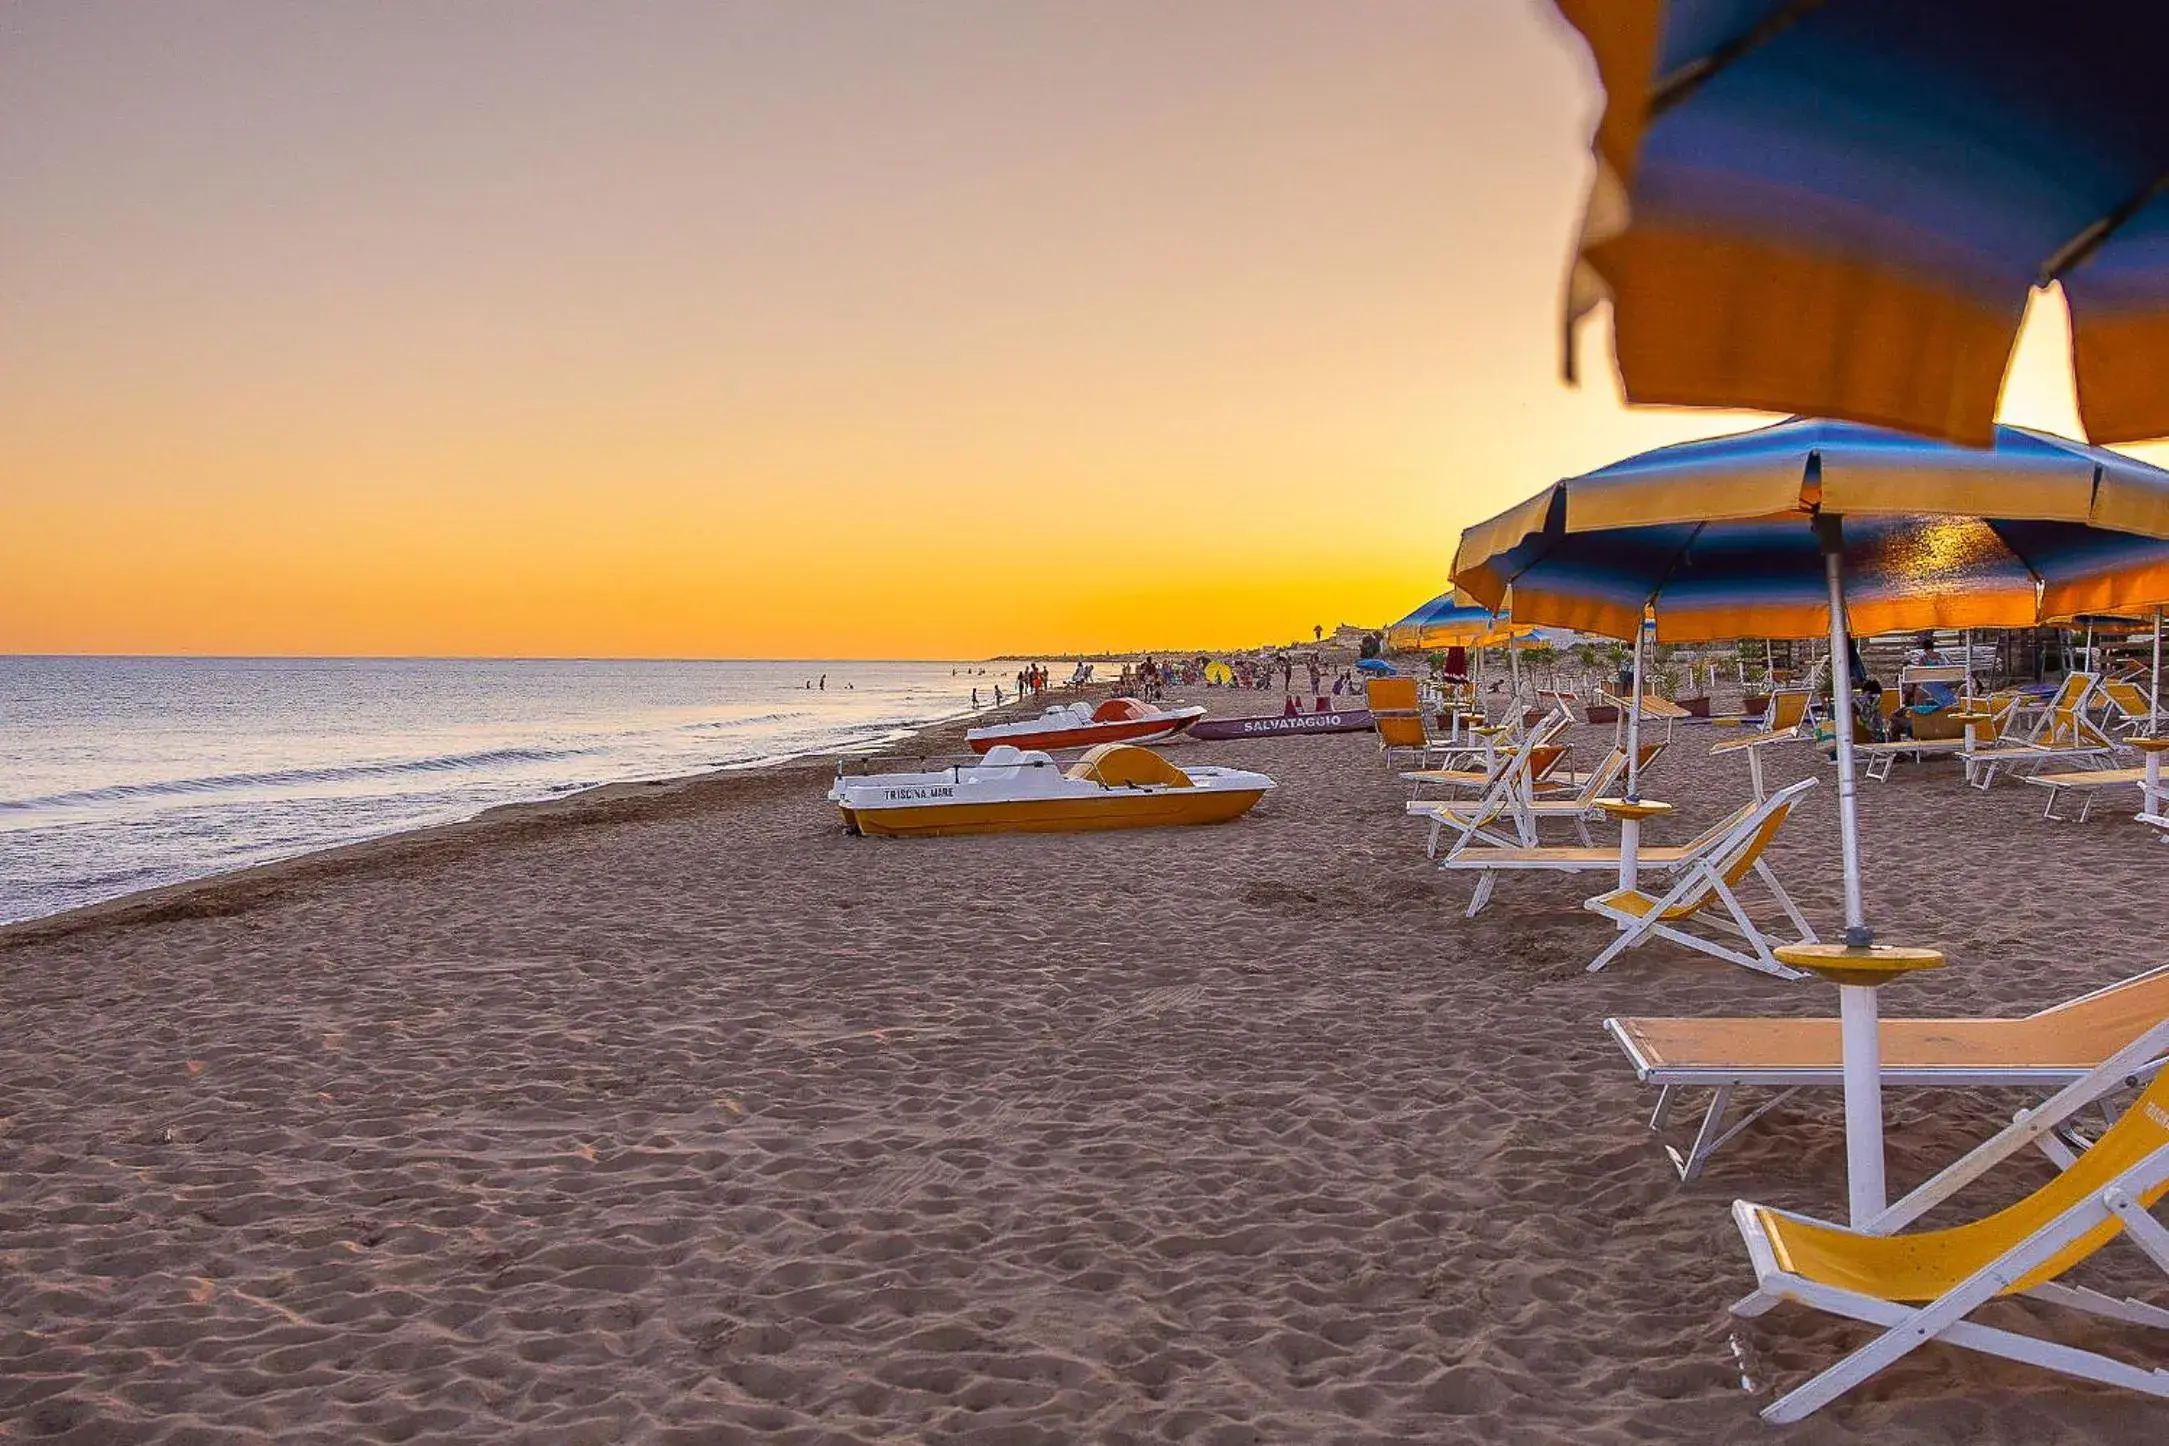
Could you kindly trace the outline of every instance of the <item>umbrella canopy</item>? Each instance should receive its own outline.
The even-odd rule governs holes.
[[[1387,631],[1388,647],[1398,652],[1451,647],[1480,647],[1493,646],[1535,631],[1530,625],[1503,621],[1494,609],[1477,603],[1461,590],[1454,588],[1428,601],[1402,619],[1390,625]]]
[[[1395,676],[1397,670],[1390,664],[1378,658],[1361,659],[1355,666],[1359,671],[1376,676]]]
[[[1659,449],[1559,483],[1464,535],[1454,568],[1462,589],[1480,600],[1502,600],[1511,586],[1516,618],[1628,638],[1645,607],[1654,604],[1659,639],[1704,643],[1744,636],[1803,638],[1827,633],[1831,616],[1821,544],[1809,518],[1842,514],[1848,629],[1857,635],[1930,628],[2031,627],[2050,615],[2149,609],[2169,596],[2169,473],[2122,455],[2024,428],[1996,427],[1990,449],[1969,449],[1850,423],[1795,419],[1752,431]]]
[[[1830,415],[1984,445],[2031,286],[2061,282],[2070,308],[2079,409],[2090,437],[2116,443],[2169,434],[2169,392],[2157,380],[2169,359],[2169,89],[2159,84],[2159,57],[2169,43],[2169,7],[2133,0],[2061,8],[2015,0],[1555,0],[1588,43],[1607,99],[1593,143],[1598,163],[1568,300],[1568,324],[1610,298],[1619,368],[1630,400]]]

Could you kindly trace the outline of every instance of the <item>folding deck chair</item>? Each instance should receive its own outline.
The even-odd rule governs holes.
[[[1697,1178],[1713,1155],[1751,1124],[1804,1089],[1840,1090],[1843,1082],[1840,1024],[1836,1018],[1738,1017],[1607,1017],[1603,1026],[1621,1046],[1641,1083],[1660,1089],[1649,1129],[1663,1134],[1684,1091],[1709,1088],[1713,1094],[1689,1149],[1665,1148],[1684,1181]],[[2169,1014],[2169,964],[2030,1015],[2014,1018],[1886,1018],[1880,1022],[1884,1084],[1934,1088],[2059,1087],[2081,1079]],[[1767,1088],[1778,1092],[1727,1125],[1727,1117],[1738,1090]]]
[[[1473,917],[1487,904],[1500,874],[1514,872],[1602,873],[1617,877],[1622,859],[1618,847],[1478,845],[1472,841],[1441,859],[1437,867],[1450,872],[1473,872],[1479,875],[1464,916]],[[1768,807],[1771,799],[1750,800],[1679,847],[1642,844],[1637,851],[1639,872],[1670,873],[1687,866],[1722,841],[1729,832]],[[1772,797],[1793,797],[1816,782],[1811,778],[1797,782]]]
[[[1571,794],[1542,796],[1540,791],[1545,779],[1533,763],[1527,775],[1531,791],[1515,802],[1519,837],[1533,841],[1537,836],[1537,824],[1546,817],[1571,820],[1584,845],[1591,844],[1586,823],[1597,811],[1597,803],[1625,772],[1626,749],[1614,748],[1591,773],[1571,776],[1579,780]],[[1448,824],[1459,828],[1471,810],[1469,803],[1446,800],[1410,800],[1405,806],[1410,816],[1431,818],[1432,826],[1426,841],[1426,856],[1436,857],[1439,838]],[[1639,751],[1643,772],[1664,751],[1663,742],[1643,744]],[[1462,842],[1478,836],[1501,846],[1515,846],[1486,831],[1466,830],[1460,836]]]
[[[1419,791],[1427,786],[1480,791],[1490,786],[1501,769],[1509,765],[1518,750],[1511,748],[1499,754],[1492,768],[1432,768],[1401,771],[1399,776]],[[1533,751],[1529,772],[1531,785],[1540,789],[1559,774],[1571,751],[1571,745],[1554,743],[1540,746]]]
[[[1811,695],[1805,689],[1782,689],[1772,693],[1760,731],[1721,741],[1711,747],[1712,757],[1746,752],[1754,797],[1759,800],[1765,793],[1760,750],[1777,743],[1801,740]]]
[[[1883,1328],[1882,1333],[1771,1404],[1761,1415],[1774,1423],[1801,1419],[1932,1340],[2159,1397],[2169,1397],[2169,1369],[2149,1368],[1970,1318],[1999,1295],[2017,1295],[2129,1324],[2169,1329],[2169,1308],[2064,1283],[2059,1277],[2121,1235],[2169,1276],[2169,1233],[2149,1209],[2169,1188],[2169,1071],[2162,1071],[2098,1139],[2078,1153],[2058,1134],[2077,1113],[2122,1088],[2130,1072],[2169,1047],[2169,1020],[2163,1020],[2109,1059],[1858,1229],[1741,1200],[1732,1209],[1756,1276],[1756,1290],[1731,1308],[1740,1317],[1757,1317],[1786,1300]],[[1944,1229],[1893,1233],[2030,1146],[2041,1148],[2062,1172],[2030,1195],[1993,1214]]]
[[[2014,739],[2006,727],[2000,746],[1964,753],[1968,783],[1985,791],[1991,787],[1998,771],[2004,768],[2038,767],[2061,761],[2101,757],[2114,753],[2115,742],[2088,717],[2092,695],[2099,681],[2097,674],[2076,671],[2065,678],[2043,714],[2025,736]]]
[[[1616,889],[1584,901],[1584,908],[1620,925],[1620,932],[1588,965],[1589,972],[1601,970],[1623,952],[1661,937],[1743,967],[1789,979],[1806,976],[1775,959],[1767,936],[1740,902],[1735,888],[1753,871],[1805,942],[1817,942],[1817,935],[1764,861],[1765,850],[1783,826],[1809,778],[1773,795],[1704,851],[1674,871],[1675,882],[1660,896],[1637,887]],[[1703,926],[1720,930],[1720,936],[1702,932]],[[1737,936],[1739,946],[1721,935]]]
[[[2097,794],[2105,790],[2129,787],[2144,790],[2146,773],[2143,767],[2122,768],[2035,773],[2021,777],[2022,782],[2048,789],[2048,794],[2043,813],[2043,818],[2063,820],[2063,816],[2054,811],[2063,793],[2072,792],[2081,796],[2082,806],[2077,821],[2085,822]]]
[[[1534,815],[1526,811],[1533,798],[1529,777],[1533,763],[1569,723],[1565,715],[1553,714],[1537,727],[1524,746],[1503,757],[1480,797],[1473,800],[1411,800],[1404,806],[1411,815],[1430,818],[1432,825],[1426,844],[1426,856],[1435,856],[1440,837],[1449,828],[1456,832],[1455,842],[1449,847],[1458,848],[1474,837],[1501,845],[1534,843]],[[1498,823],[1511,818],[1516,833],[1510,838],[1496,831]]]
[[[2153,717],[2150,696],[2133,681],[2120,679],[2102,682],[2100,692],[2107,711],[2104,719],[2107,731],[2127,737],[2138,736],[2148,728]]]

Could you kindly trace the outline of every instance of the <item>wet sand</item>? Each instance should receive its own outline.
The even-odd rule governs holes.
[[[1608,1013],[1834,1013],[1828,986],[1766,979],[1661,943],[1584,974],[1606,935],[1566,878],[1508,878],[1478,920],[1461,919],[1467,884],[1429,868],[1369,734],[1181,745],[1170,756],[1265,769],[1284,785],[1250,818],[1214,829],[925,841],[858,840],[840,832],[819,762],[592,794],[0,930],[0,1438],[94,1442],[1080,1442],[1698,1441],[2153,1442],[2169,1437],[2169,1408],[1933,1345],[1798,1428],[1764,1428],[1754,1410],[1864,1334],[1792,1307],[1743,1323],[1724,1309],[1752,1284],[1726,1205],[1737,1195],[1834,1215],[1843,1209],[1841,1112],[1834,1092],[1774,1111],[1683,1186],[1643,1126],[1650,1102],[1599,1027]],[[2037,789],[1966,790],[1944,762],[1863,786],[1870,916],[1886,939],[1942,943],[1955,967],[1889,989],[1888,1013],[2023,1012],[2158,964],[2169,853],[2113,808],[2082,825],[2041,820]],[[1909,1185],[1990,1132],[2023,1097],[1986,1091],[1890,1095],[1892,1177]],[[1837,932],[1833,773],[1799,746],[1770,754],[1772,779],[1821,778],[1775,848],[1776,865],[1818,927]],[[1684,725],[1646,790],[1683,806],[1653,837],[1679,838],[1746,795],[1745,763],[1705,756],[1713,729]],[[2160,1361],[2158,1337],[2008,1304],[2072,1343]],[[2153,1270],[2122,1245],[2088,1266],[2088,1283],[2158,1293]],[[1998,1204],[2046,1173],[2031,1161],[1964,1205]],[[1223,713],[1278,695],[1196,693]]]

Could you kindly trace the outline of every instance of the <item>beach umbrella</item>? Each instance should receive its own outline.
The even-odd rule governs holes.
[[[1616,357],[1628,398],[1637,402],[1736,407],[1847,418],[1978,445],[1988,444],[2002,380],[2031,289],[2060,282],[2069,308],[2078,410],[2095,441],[2117,442],[2169,435],[2169,164],[2169,92],[2157,72],[2169,35],[2169,5],[2133,0],[2055,7],[2028,0],[1554,0],[1588,45],[1605,97],[1593,140],[1596,165],[1566,303],[1569,376],[1574,322],[1605,299],[1612,303]]]
[[[1510,586],[1521,618],[1638,639],[1645,610],[1653,614],[1659,639],[1697,643],[1743,634],[1796,639],[1826,632],[1831,648],[1846,930],[1841,986],[1851,1205],[1857,1223],[1883,1209],[1879,1049],[1873,971],[1922,962],[1913,952],[1877,947],[1862,906],[1848,637],[1943,627],[2031,627],[2056,614],[2169,602],[2169,472],[2064,438],[1999,426],[1991,449],[1962,448],[1850,423],[1795,419],[1758,430],[1664,448],[1561,482],[1463,534],[1454,568],[1460,585],[1481,601],[1502,599]]]

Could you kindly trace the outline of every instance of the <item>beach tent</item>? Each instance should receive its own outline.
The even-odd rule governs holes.
[[[1574,322],[1609,300],[1618,367],[1630,401],[1810,413],[1987,446],[2009,356],[2032,288],[2059,282],[2069,308],[2075,389],[2086,432],[2099,443],[2169,435],[2169,430],[2169,117],[2158,61],[2169,45],[2169,6],[2138,0],[2058,7],[2031,0],[1555,0],[1560,13],[1587,40],[1605,100],[1593,141],[1596,163],[1566,302],[1567,371],[1572,377]]]
[[[1797,418],[1753,431],[1661,448],[1561,482],[1463,534],[1454,564],[1457,582],[1480,601],[1502,606],[1510,590],[1516,617],[1623,637],[1639,637],[1647,614],[1662,641],[1828,635],[1833,667],[1846,929],[1845,946],[1789,946],[1779,957],[1839,981],[1846,1063],[1849,1188],[1856,1223],[1883,1209],[1879,1047],[1873,984],[1878,975],[1941,961],[1933,952],[1876,945],[1862,901],[1847,642],[1852,635],[1958,627],[2027,627],[2064,612],[2150,609],[2169,599],[2169,472],[2099,448],[2025,429],[1996,427],[1992,449],[1964,448],[1855,424]]]
[[[1204,679],[1207,684],[1226,685],[1232,682],[1234,675],[1232,669],[1223,661],[1214,660],[1206,664],[1204,671]]]

